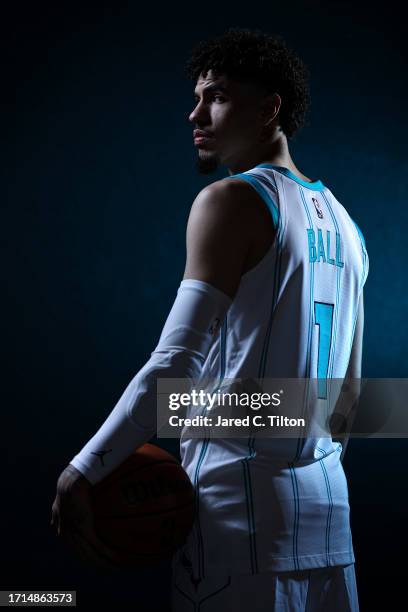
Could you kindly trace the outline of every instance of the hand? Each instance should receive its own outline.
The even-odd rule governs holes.
[[[73,465],[69,464],[59,477],[57,483],[57,492],[52,507],[52,513],[51,524],[56,530],[58,536],[62,537],[69,547],[73,549],[84,561],[105,569],[119,569],[119,562],[114,553],[102,543],[95,532],[94,519],[90,490],[92,485]]]

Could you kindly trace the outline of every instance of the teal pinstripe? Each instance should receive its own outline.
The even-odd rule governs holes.
[[[268,348],[273,318],[278,292],[280,274],[281,248],[283,237],[283,227],[280,203],[276,204],[257,178],[247,174],[241,173],[229,177],[229,178],[240,178],[252,185],[267,205],[272,215],[274,226],[277,230],[277,256],[275,262],[274,283],[271,310],[267,329],[262,349],[258,374],[258,378],[262,378],[265,372]],[[243,474],[245,487],[248,522],[248,528],[251,568],[252,573],[258,573],[258,567],[256,537],[256,533],[254,517],[254,509],[250,469],[250,461],[256,456],[255,445],[255,440],[251,435],[248,439],[248,455],[241,462],[243,469]]]
[[[309,318],[308,331],[307,352],[306,359],[305,378],[307,379],[307,383],[305,386],[305,391],[302,412],[304,411],[309,395],[309,389],[310,385],[309,380],[311,376],[311,355],[312,333],[313,317],[314,310],[313,306],[314,286],[314,268],[315,262],[310,262],[310,284],[309,293],[310,297],[309,302]],[[306,200],[304,192],[300,185],[299,189],[301,197],[309,223],[309,229],[313,229],[313,222]],[[297,452],[293,461],[296,462],[299,458],[304,445],[304,442],[302,438],[298,438]]]
[[[196,531],[198,538],[198,550],[199,572],[200,577],[205,577],[204,564],[204,545],[199,518],[199,472],[208,448],[211,439],[206,437],[203,440],[199,457],[194,476],[194,486],[196,493],[196,502],[195,506],[196,514]],[[228,313],[227,313],[222,325],[220,335],[220,377],[217,386],[212,392],[216,392],[225,376],[225,363],[226,339],[228,324]],[[201,414],[204,415],[208,403],[206,403]]]
[[[294,498],[294,512],[295,516],[294,520],[293,537],[293,549],[294,569],[296,570],[300,569],[299,561],[298,556],[298,541],[299,519],[300,512],[299,495],[297,482],[296,475],[293,464],[290,462],[288,462],[288,466],[290,470],[292,486]]]
[[[329,356],[330,361],[328,369],[328,378],[333,378],[334,358],[336,347],[338,314],[339,306],[340,284],[340,275],[342,270],[345,268],[336,266],[336,301],[334,310],[333,333],[333,340],[332,351],[330,357]],[[322,195],[325,201],[331,216],[337,233],[340,239],[340,234],[339,229],[336,218],[329,201],[325,194],[322,191]],[[330,406],[331,404],[331,384],[328,387],[328,401],[327,405]]]
[[[323,461],[323,459],[326,455],[326,452],[318,447],[316,447],[323,455],[319,461],[325,479],[326,487],[329,503],[328,515],[326,522],[326,551],[327,565],[330,566],[330,560],[329,556],[330,552],[330,534],[331,520],[333,508],[333,501],[332,499],[330,483],[327,471]]]

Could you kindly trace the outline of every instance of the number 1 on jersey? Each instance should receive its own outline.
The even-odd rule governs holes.
[[[323,303],[315,301],[314,306],[315,324],[319,326],[318,353],[317,367],[318,389],[318,398],[327,399],[327,377],[329,362],[331,344],[334,304]]]

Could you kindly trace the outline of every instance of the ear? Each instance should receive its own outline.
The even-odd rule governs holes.
[[[265,95],[262,101],[262,115],[264,119],[263,124],[264,127],[269,127],[278,115],[281,105],[281,96],[275,92]]]

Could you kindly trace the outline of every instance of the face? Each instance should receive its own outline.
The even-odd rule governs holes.
[[[196,106],[189,116],[189,121],[194,125],[194,143],[198,152],[197,168],[200,173],[207,174],[215,171],[219,165],[232,166],[243,159],[253,151],[259,140],[261,121],[260,113],[262,97],[260,88],[256,85],[231,79],[224,75],[216,76],[211,69],[204,78],[201,74],[197,82],[194,93]]]

